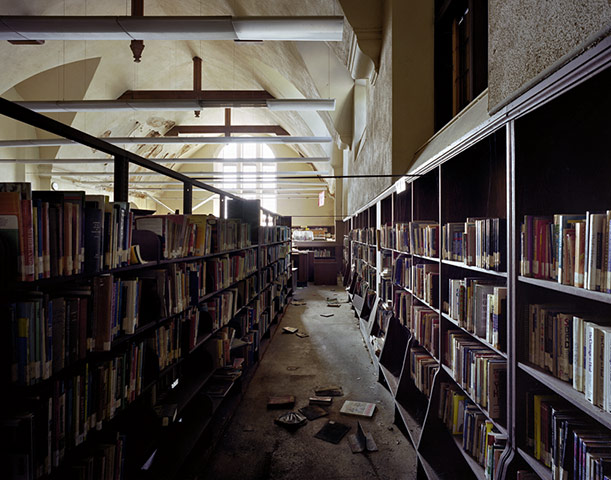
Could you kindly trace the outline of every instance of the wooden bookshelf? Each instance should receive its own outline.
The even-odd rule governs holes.
[[[527,276],[521,273],[521,225],[525,215],[546,216],[611,210],[611,197],[608,186],[611,170],[608,160],[608,112],[611,106],[607,86],[611,80],[610,58],[598,52],[575,59],[537,87],[518,98],[503,111],[427,163],[407,173],[405,190],[398,191],[392,186],[347,219],[351,267],[358,286],[366,285],[378,301],[375,308],[394,308],[395,317],[382,334],[383,348],[378,354],[370,347],[369,352],[379,370],[379,379],[395,399],[395,422],[418,451],[418,476],[424,478],[462,478],[486,478],[484,469],[462,449],[462,440],[450,433],[437,417],[441,392],[440,382],[455,384],[494,426],[496,432],[507,437],[495,467],[497,479],[513,478],[517,470],[528,466],[544,480],[551,479],[551,470],[535,459],[526,446],[527,392],[546,392],[564,400],[572,412],[595,423],[601,431],[611,435],[611,413],[589,402],[573,385],[528,362],[528,322],[523,312],[531,304],[565,305],[569,313],[587,318],[608,318],[611,313],[611,294],[558,283],[554,280]],[[501,418],[495,418],[453,379],[446,339],[449,332],[459,331],[472,344],[506,367],[506,382],[502,384]],[[500,311],[487,311],[486,315],[503,312],[504,323],[489,327],[502,334],[494,346],[485,336],[476,335],[451,316],[449,279],[460,281],[471,279],[506,291],[507,300],[498,297]],[[418,344],[410,327],[415,305],[427,306],[437,317],[431,325],[438,329],[438,355],[431,356],[440,368],[428,398],[417,389],[411,377],[410,350]],[[497,241],[499,248],[493,270],[455,259],[462,251],[443,252],[443,226],[498,218],[498,230],[486,230],[490,243],[480,244],[487,249]],[[411,222],[430,222],[439,225],[438,250],[436,255],[415,254],[411,248],[398,248],[397,241]],[[394,267],[390,279],[381,273],[401,257],[410,259],[409,269],[421,264],[438,266],[421,268],[434,303],[415,295],[413,271],[408,276],[413,285],[407,286],[396,279]],[[366,321],[361,330],[367,343],[374,332]],[[409,309],[403,325],[398,321],[398,307]],[[375,263],[371,261],[370,248],[375,248]],[[477,260],[483,265],[493,265],[483,258]],[[432,235],[434,226],[424,235]]]
[[[20,341],[32,343],[31,356],[19,361],[34,372],[33,381],[27,376],[22,386],[6,376],[1,379],[7,393],[1,401],[6,419],[13,413],[32,412],[26,417],[34,443],[42,445],[40,438],[50,438],[49,449],[19,452],[32,459],[32,466],[50,480],[72,477],[71,469],[103,444],[113,444],[113,455],[123,452],[121,478],[173,478],[199,439],[214,425],[219,426],[231,416],[225,411],[221,418],[215,418],[228,397],[241,394],[243,379],[251,378],[275,331],[292,295],[292,271],[288,257],[290,250],[290,219],[263,211],[275,219],[273,227],[259,227],[261,208],[258,200],[244,200],[189,178],[115,147],[96,140],[46,117],[31,115],[18,109],[26,122],[65,137],[122,157],[115,160],[115,170],[123,169],[125,175],[115,175],[115,202],[127,201],[127,172],[130,161],[185,183],[184,211],[191,212],[190,188],[197,186],[219,194],[229,217],[237,219],[236,239],[244,232],[250,232],[248,238],[222,243],[220,233],[217,248],[204,255],[192,255],[102,269],[94,273],[78,273],[24,281],[3,278],[3,286],[9,279],[11,286],[0,293],[2,314],[27,302],[38,301],[42,309],[32,321],[43,326],[24,330]],[[136,296],[138,324],[129,331],[124,324],[127,313],[112,310],[113,330],[104,350],[92,347],[97,333],[94,312],[104,311],[94,286],[100,278],[108,279],[111,288],[124,288],[116,282],[150,280],[155,295]],[[224,349],[221,366],[230,365],[235,357],[244,359],[240,375],[222,396],[208,395],[206,391],[218,372],[213,353],[219,334],[230,327],[240,329],[240,336],[253,335],[257,343],[249,343],[234,350]],[[70,316],[66,313],[64,331],[46,331],[46,312],[58,297],[68,312],[68,301],[74,300]],[[67,351],[58,355],[62,362],[51,371],[33,367],[44,344],[47,364],[54,360],[53,350],[59,338]],[[206,263],[241,262],[244,270],[224,272],[221,280],[205,273]],[[207,303],[223,295],[231,295],[231,315],[217,315],[209,313]],[[164,428],[154,408],[175,404],[176,419]],[[86,232],[84,209],[80,217],[75,213],[73,242]],[[121,247],[128,246],[133,222],[126,207],[124,228]],[[104,399],[95,396],[96,389],[102,390],[102,381],[118,385],[117,390]],[[64,439],[57,437],[60,427],[47,430],[60,418],[66,419]],[[116,310],[127,294],[119,289],[110,306]],[[18,352],[10,334],[6,334],[7,350]],[[66,415],[57,416],[62,406],[60,398],[66,401]],[[59,441],[65,442],[65,454],[59,456]],[[145,300],[160,307],[143,308]],[[89,252],[81,241],[84,258]],[[102,414],[95,423],[98,409]],[[247,313],[255,318],[244,319]]]

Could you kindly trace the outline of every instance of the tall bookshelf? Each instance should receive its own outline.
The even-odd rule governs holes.
[[[611,324],[611,283],[601,291],[569,285],[547,275],[543,262],[553,271],[554,230],[555,215],[604,213],[611,207],[608,126],[610,69],[609,40],[561,68],[455,143],[345,220],[351,227],[349,245],[352,268],[348,288],[370,355],[379,372],[379,381],[386,386],[395,399],[395,422],[418,451],[418,478],[515,478],[517,471],[528,471],[545,480],[557,478],[560,459],[550,446],[552,432],[580,425],[611,439],[611,413],[574,387],[564,362],[573,366],[573,345],[562,347],[584,330],[571,324],[571,333],[559,338],[560,322],[579,317],[597,324],[592,328],[601,332]],[[524,239],[529,236],[528,216],[542,217],[550,236],[542,231],[539,241],[550,246],[530,254]],[[482,236],[481,249],[498,254],[471,260],[467,253],[467,239]],[[471,325],[466,314],[469,291],[473,293],[472,305],[484,305],[483,322]],[[475,439],[482,431],[493,447],[493,468],[485,464],[486,458]],[[522,270],[524,257],[541,259],[538,274]],[[376,283],[364,268],[372,256],[368,249],[375,249]],[[363,315],[363,284],[374,299],[372,309]],[[533,338],[534,308],[544,328],[550,329]],[[550,363],[538,363],[535,348],[544,348]],[[458,367],[457,358],[471,359],[470,373]],[[564,468],[574,466],[571,443]],[[462,421],[447,417],[459,409]],[[468,375],[477,371],[479,381],[471,381]],[[570,228],[563,237],[570,243]],[[608,268],[603,256],[603,275]]]
[[[199,441],[216,437],[232,412],[268,346],[287,307],[292,290],[292,271],[289,259],[290,245],[290,217],[281,217],[260,208],[259,201],[243,199],[193,180],[46,118],[2,100],[2,113],[115,155],[115,205],[125,205],[125,230],[115,230],[128,247],[139,244],[143,254],[145,241],[137,239],[127,204],[127,172],[130,161],[185,182],[184,211],[191,213],[192,187],[206,188],[221,196],[222,219],[208,218],[202,231],[236,228],[233,242],[229,233],[197,254],[162,256],[158,237],[145,229],[147,241],[154,237],[157,255],[146,259],[146,263],[123,261],[110,267],[29,281],[17,281],[3,272],[0,299],[4,341],[2,417],[2,478],[83,478],[105,469],[107,478],[175,478]],[[97,321],[108,306],[114,313],[108,317],[120,323],[105,348],[92,347],[98,338]],[[65,310],[65,328],[53,329],[52,311],[59,320],[59,306]],[[48,355],[49,372],[41,374],[38,365],[43,351]],[[101,290],[108,281],[116,294],[104,301]],[[126,327],[129,308],[135,309],[136,328]],[[273,226],[259,227],[261,213],[273,218]],[[85,223],[84,211],[80,211],[73,225],[80,230]],[[129,297],[130,282],[137,294]],[[83,247],[85,258],[91,252]],[[130,308],[128,298],[136,299]]]

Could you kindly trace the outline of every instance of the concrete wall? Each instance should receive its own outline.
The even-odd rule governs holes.
[[[494,109],[506,103],[532,84],[533,80],[542,77],[565,62],[598,37],[609,32],[611,25],[611,3],[607,0],[591,0],[585,1],[563,0],[546,1],[530,0],[489,0],[489,108]]]

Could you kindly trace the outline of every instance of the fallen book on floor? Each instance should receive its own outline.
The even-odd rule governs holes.
[[[296,335],[297,336],[300,338],[304,338],[309,337],[309,334],[300,332],[297,332]]]
[[[357,432],[354,434],[348,436],[349,445],[353,453],[361,453],[365,451],[373,452],[378,450],[377,446],[371,434],[364,431],[360,423],[361,422],[357,422]]]
[[[312,396],[314,397],[309,397],[309,401],[310,405],[331,405],[332,403],[333,398],[330,396]]]
[[[274,420],[275,423],[289,430],[294,430],[304,425],[308,422],[305,416],[298,412],[287,412]]]
[[[315,405],[311,405],[309,406],[303,407],[299,409],[299,412],[304,415],[307,419],[311,421],[318,418],[328,415],[328,412],[323,408],[319,406]]]
[[[343,391],[341,386],[331,385],[326,386],[318,387],[315,390],[316,396],[343,396]]]
[[[333,316],[335,315],[330,313],[328,314],[320,314],[321,317],[328,318]]]
[[[292,334],[296,333],[298,330],[298,328],[290,327],[283,327],[283,333]]]
[[[376,404],[374,403],[355,401],[346,400],[340,410],[340,414],[341,413],[352,415],[367,417],[372,417],[375,411]]]
[[[329,421],[320,431],[315,434],[315,437],[326,441],[331,443],[338,444],[341,440],[350,429],[350,426],[339,423],[333,421]]]
[[[295,401],[295,396],[291,395],[285,395],[281,396],[272,396],[268,397],[267,408],[271,409],[290,408],[294,407]]]
[[[342,305],[338,303],[327,303],[327,306],[330,307],[338,308]]]

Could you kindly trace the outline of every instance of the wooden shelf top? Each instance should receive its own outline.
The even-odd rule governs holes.
[[[473,271],[505,278],[507,278],[507,272],[501,272],[482,268],[474,266],[470,266],[462,262],[447,260],[443,259],[440,263],[466,269]]]
[[[463,331],[471,336],[472,338],[481,343],[486,347],[490,349],[504,358],[507,358],[507,354],[503,352],[489,343],[485,340],[464,328],[460,326],[458,322],[447,314],[442,311],[441,316]]]
[[[560,284],[550,280],[545,280],[522,276],[519,276],[518,279],[520,282],[538,286],[544,288],[568,294],[609,304],[611,304],[611,294],[589,290],[572,286]]]
[[[466,462],[471,469],[478,480],[486,480],[486,475],[483,467],[472,457],[463,448],[462,442],[462,438],[455,435],[451,435],[454,442],[457,446],[458,449],[463,456]]]
[[[517,448],[520,455],[539,476],[544,480],[552,480],[552,474],[551,470],[537,460],[531,455],[522,449],[521,448]]]
[[[536,368],[518,361],[519,368],[542,383],[549,388],[563,397],[571,403],[606,427],[611,429],[611,413],[605,411],[587,401],[583,393],[573,389],[572,385],[543,372]]]

